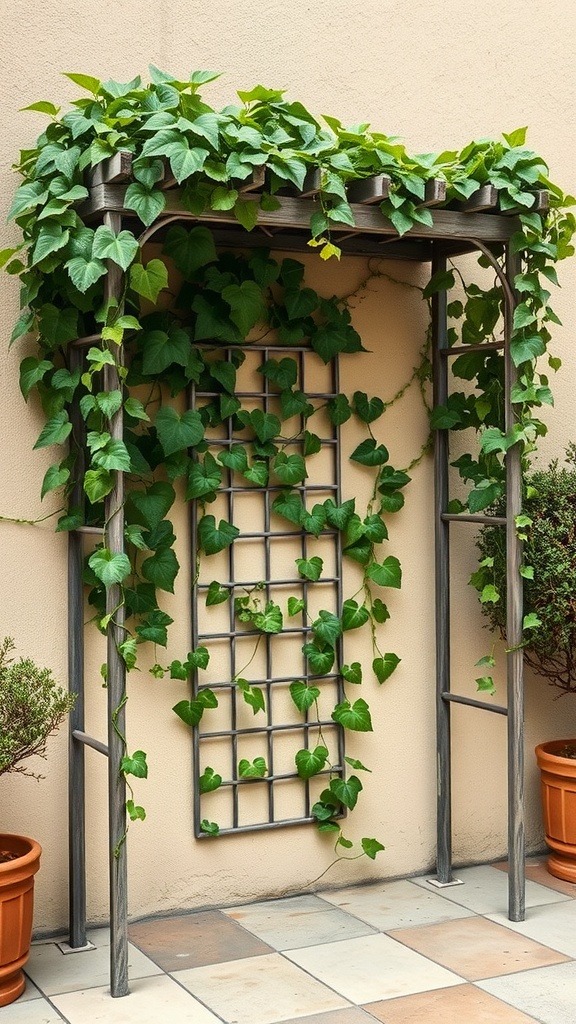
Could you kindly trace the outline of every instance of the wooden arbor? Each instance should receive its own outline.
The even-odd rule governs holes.
[[[521,544],[513,524],[521,506],[520,454],[516,446],[506,453],[507,485],[506,516],[448,514],[448,430],[439,430],[435,441],[436,662],[438,755],[438,824],[437,875],[440,886],[452,882],[450,723],[451,704],[456,702],[508,716],[508,798],[509,916],[512,921],[524,920],[523,692]],[[465,203],[434,210],[432,226],[418,225],[401,238],[375,205],[387,197],[390,180],[383,174],[350,184],[347,196],[353,205],[356,227],[334,228],[333,241],[347,254],[431,263],[433,273],[445,268],[448,257],[480,250],[489,260],[502,285],[505,304],[504,337],[498,342],[448,347],[446,293],[439,293],[433,301],[434,403],[441,406],[447,400],[449,359],[463,352],[503,350],[505,360],[505,430],[515,422],[510,394],[516,376],[510,353],[514,301],[513,280],[519,271],[518,258],[510,252],[510,239],[519,226],[515,216],[500,214],[496,188],[483,186]],[[89,745],[108,756],[111,961],[111,995],[127,995],[127,880],[125,830],[125,782],[118,768],[123,751],[125,667],[116,647],[123,638],[123,614],[117,586],[108,590],[107,612],[117,609],[108,627],[107,660],[108,735],[106,744],[86,734],[84,726],[83,585],[83,533],[103,535],[98,527],[81,527],[69,535],[69,688],[79,696],[70,723],[70,946],[75,949],[86,947],[85,811],[84,800],[84,746]],[[452,693],[450,679],[450,529],[460,523],[489,524],[506,529],[508,583],[507,600],[507,707],[476,700]],[[197,218],[184,208],[173,178],[165,177],[166,206],[161,218],[139,236],[141,245],[174,221],[199,221],[210,226],[219,246],[245,248],[264,245],[282,251],[307,252],[310,215],[316,209],[314,195],[319,189],[319,172],[310,172],[301,193],[282,195],[280,209],[270,212],[258,210],[256,229],[248,234],[228,211],[207,211]],[[89,196],[80,211],[86,221],[105,224],[116,233],[128,225],[138,234],[140,223],[123,202],[131,177],[131,154],[122,152],[93,171]],[[118,471],[116,487],[106,500],[104,540],[113,554],[124,551],[124,475]],[[427,184],[424,206],[437,207],[445,201],[445,182],[433,180]],[[93,335],[70,344],[70,369],[80,367],[84,351],[96,340]],[[246,200],[258,203],[265,176],[257,172],[242,188]],[[108,298],[122,294],[121,270],[111,263],[106,284]],[[112,391],[120,386],[116,367],[106,366],[104,388]],[[123,437],[122,409],[111,418],[109,430],[113,438]],[[82,437],[83,420],[77,407],[72,413],[75,435]],[[546,193],[537,195],[538,209],[546,208]],[[72,503],[80,505],[83,498],[79,484]],[[495,258],[505,253],[505,272]]]

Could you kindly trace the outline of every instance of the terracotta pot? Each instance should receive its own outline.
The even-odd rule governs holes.
[[[0,833],[0,852],[7,851],[17,856],[13,859],[0,863],[0,1006],[4,1006],[18,998],[24,990],[26,981],[22,969],[28,958],[32,931],[34,876],[40,865],[41,846],[34,840],[23,836]]]
[[[553,876],[576,884],[576,759],[558,756],[558,752],[567,746],[576,747],[576,739],[550,741],[536,746],[536,759],[541,772],[541,788],[543,815],[546,842],[551,850],[547,863],[548,870]]]

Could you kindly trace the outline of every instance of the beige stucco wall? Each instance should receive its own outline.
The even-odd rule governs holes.
[[[575,8],[566,0],[552,0],[544,7],[533,0],[487,0],[480,8],[469,0],[403,3],[372,0],[354,6],[341,0],[190,3],[104,0],[91,7],[73,0],[4,3],[0,127],[0,222],[4,222],[15,183],[9,165],[43,128],[44,118],[17,109],[41,98],[65,103],[77,90],[58,73],[68,70],[125,80],[145,71],[149,62],[178,74],[198,67],[226,72],[205,94],[217,106],[233,101],[235,90],[259,83],[286,88],[290,97],[349,122],[368,121],[420,152],[460,147],[471,139],[530,125],[529,143],[550,162],[552,178],[575,192]],[[368,682],[375,734],[351,738],[348,749],[374,768],[348,830],[351,836],[376,835],[387,845],[377,861],[340,865],[325,876],[326,885],[426,871],[433,865],[435,841],[435,778],[431,466],[428,459],[414,474],[405,510],[392,520],[390,550],[404,562],[404,589],[390,598],[392,618],[385,628],[384,650],[397,650],[403,663],[382,690]],[[131,827],[129,839],[130,913],[134,916],[184,907],[235,902],[300,889],[329,865],[330,849],[311,827],[198,842],[192,840],[189,735],[169,711],[164,684],[141,674],[130,683],[129,744],[147,749],[152,773],[136,794],[147,807],[148,821]],[[50,666],[62,680],[66,673],[66,540],[53,534],[50,520],[33,527],[1,522],[0,634],[14,635],[20,652]],[[505,854],[505,722],[500,718],[457,708],[454,714],[454,849],[458,862],[480,861]],[[16,777],[3,779],[0,800],[2,828],[35,835],[44,847],[43,867],[37,883],[37,930],[64,928],[67,914],[66,741],[63,731],[52,743],[43,783]],[[6,278],[0,284],[0,407],[1,515],[33,520],[43,513],[38,492],[51,452],[31,452],[41,420],[33,399],[26,408],[17,389],[17,369],[23,351],[6,348],[17,306],[16,282]],[[412,370],[425,328],[425,307],[397,286],[383,280],[355,307],[354,320],[372,354],[344,363],[342,390],[375,390],[367,381],[381,380],[381,397],[389,398]],[[540,739],[574,733],[576,707],[530,676],[527,681],[528,840],[532,850],[542,843],[531,747]],[[574,333],[576,266],[562,268],[563,289],[555,305],[565,324],[554,347],[564,359],[544,455],[556,455],[574,432]],[[475,661],[488,645],[473,594],[464,584],[475,560],[470,537],[454,539],[454,577],[460,581],[454,624],[455,679],[469,690]],[[88,751],[89,918],[95,921],[107,916],[105,767],[99,755]],[[395,465],[404,465],[417,449],[426,427],[417,395],[411,393],[376,425]],[[352,259],[339,267],[310,260],[310,282],[328,294],[356,286],[365,274],[364,262]],[[98,637],[89,642],[89,727],[102,736],[105,722]],[[184,572],[168,609],[179,613],[168,656],[178,657],[187,644],[187,586]],[[424,269],[391,263],[387,270],[400,279],[422,283]],[[2,230],[1,248],[14,237],[10,227]]]

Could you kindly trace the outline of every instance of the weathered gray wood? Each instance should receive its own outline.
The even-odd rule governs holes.
[[[484,215],[444,209],[435,211],[433,226],[417,224],[403,237],[446,240],[450,242],[469,241],[471,237],[481,240],[488,244],[507,242],[519,228],[518,218],[507,218],[497,215]],[[290,197],[279,197],[280,208],[273,211],[258,210],[257,223],[266,227],[295,229],[309,232],[310,215],[317,210],[317,205],[310,200]],[[80,206],[79,214],[87,218],[94,218],[106,211],[131,214],[124,206],[125,186],[103,184],[92,190],[91,198]],[[398,238],[397,231],[391,222],[384,218],[379,210],[368,205],[354,204],[353,208],[356,224],[356,232]],[[178,214],[183,220],[200,221],[209,224],[233,224],[237,222],[232,211],[217,211],[205,210],[199,218],[183,208],[178,189],[167,193],[166,215]],[[259,203],[259,198],[247,196],[245,201]]]
[[[108,757],[108,749],[107,745],[83,731],[84,730],[76,729],[73,732],[74,739],[81,745],[88,746]]]
[[[68,786],[69,830],[69,943],[74,949],[86,946],[86,863],[85,838],[85,763],[83,746],[75,741],[74,731],[84,729],[84,632],[83,613],[84,605],[83,570],[84,556],[82,539],[78,531],[71,531],[68,536],[68,682],[70,692],[76,694],[76,703],[69,717],[69,763]],[[78,405],[74,402],[70,411],[74,442],[78,445],[75,482],[70,497],[71,504],[82,508],[84,501],[83,489],[85,424]],[[72,349],[69,354],[69,370],[82,372],[82,351]]]
[[[259,166],[254,168],[252,173],[250,176],[237,186],[240,193],[253,192],[262,190],[265,182],[265,170],[264,166]]]
[[[507,707],[490,703],[472,698],[468,698],[458,694],[447,692],[442,694],[442,700],[450,702],[465,705],[495,713],[507,716],[508,712]]]
[[[443,522],[458,522],[496,526],[502,526],[506,525],[507,521],[506,517],[493,515],[487,515],[463,513],[443,513],[441,517]]]
[[[493,185],[484,185],[477,190],[466,200],[455,204],[455,208],[464,213],[471,213],[495,209],[498,205],[498,191]]]
[[[279,196],[284,195],[299,197],[304,198],[316,195],[320,191],[321,185],[321,169],[318,167],[312,167],[306,172],[301,191],[295,185],[290,184],[280,188],[277,193]]]
[[[92,188],[100,185],[104,183],[123,182],[128,181],[132,179],[132,153],[125,151],[120,151],[108,159],[100,163],[87,174],[87,187]]]
[[[434,455],[435,563],[436,693],[437,753],[437,877],[440,882],[447,883],[452,880],[451,767],[450,728],[450,703],[442,696],[450,692],[450,571],[449,526],[443,517],[449,499],[448,480],[448,467],[449,455],[447,430],[437,430],[435,434]],[[441,291],[432,296],[433,378],[433,407],[446,404],[448,393],[447,360],[441,357],[441,350],[447,347],[447,291]],[[446,271],[446,256],[441,252],[435,252],[432,261],[432,274]]]
[[[535,197],[535,202],[533,206],[529,208],[519,206],[515,206],[510,209],[500,211],[503,216],[516,216],[522,213],[544,213],[548,211],[550,199],[548,190],[538,190],[534,193]]]
[[[382,173],[363,179],[351,182],[347,187],[347,192],[349,203],[370,204],[380,202],[388,197],[391,180],[389,176]]]
[[[418,205],[428,207],[440,204],[446,202],[447,183],[442,179],[431,179],[426,182],[425,189],[425,198],[423,202]]]
[[[508,834],[509,920],[517,922],[525,919],[525,832],[524,809],[524,701],[522,632],[523,610],[523,587],[520,569],[522,558],[522,543],[518,536],[515,520],[522,508],[522,486],[521,453],[518,445],[514,445],[506,452],[505,461],[507,482],[506,575],[507,583],[506,614],[508,720]],[[515,409],[511,399],[511,390],[518,377],[518,371],[513,362],[510,350],[510,341],[513,331],[513,309],[508,301],[505,308],[505,334],[507,343],[505,353],[505,430],[510,432],[516,421]],[[511,286],[521,267],[519,256],[512,254],[509,246],[507,250],[506,275]]]
[[[505,344],[503,340],[496,342],[486,342],[477,344],[454,346],[440,350],[443,356],[450,357],[455,355],[466,354],[473,352],[485,352],[502,351]]]
[[[125,666],[117,648],[125,638],[124,623],[125,613],[119,585],[113,585],[106,590],[106,613],[112,616],[107,629],[107,676],[109,827],[110,937],[111,994],[115,997],[128,995],[127,871],[126,826],[126,788],[125,777],[120,771],[120,763],[125,751],[125,701],[126,693]],[[113,554],[124,553],[124,474],[117,470],[113,490],[105,502],[105,545]],[[122,295],[122,270],[114,263],[108,260],[108,272],[105,284],[105,300]],[[105,364],[103,375],[104,390],[113,391],[121,387],[117,366]],[[121,407],[109,422],[109,432],[114,440],[123,440],[123,411]],[[122,225],[121,216],[115,213],[105,213],[104,224],[118,234]]]

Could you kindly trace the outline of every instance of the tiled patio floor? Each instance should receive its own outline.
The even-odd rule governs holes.
[[[559,882],[547,873],[541,858],[527,863],[526,921],[517,925],[507,921],[507,878],[502,865],[466,868],[456,873],[463,885],[442,889],[431,887],[425,877],[375,884],[231,908],[142,921],[130,926],[130,996],[112,1000],[108,987],[108,932],[98,928],[89,935],[97,949],[64,956],[54,941],[34,943],[27,969],[28,983],[25,994],[13,1005],[0,1009],[0,1024],[216,1024],[375,1024],[530,1024],[573,1024],[576,1019],[576,885]]]

